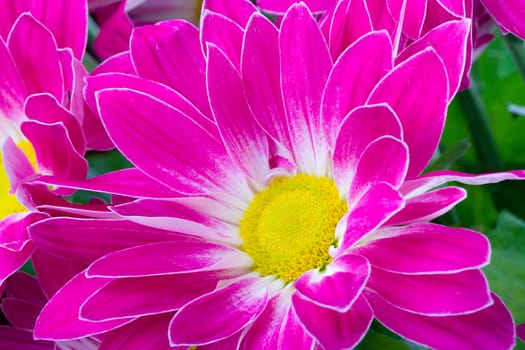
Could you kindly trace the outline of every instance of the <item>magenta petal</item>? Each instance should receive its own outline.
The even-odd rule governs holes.
[[[417,52],[422,50],[429,46],[433,47],[444,62],[449,82],[449,99],[452,99],[458,90],[464,73],[467,56],[467,43],[471,34],[471,26],[469,20],[465,19],[460,21],[451,21],[434,28],[412,44],[399,55],[396,60],[399,62],[404,60]]]
[[[388,0],[387,5],[392,15],[396,21],[403,15],[403,32],[411,38],[416,40],[420,36],[427,13],[427,0]],[[404,1],[405,3],[405,8],[403,14],[401,14]]]
[[[280,67],[278,47],[278,31],[274,24],[260,14],[254,14],[251,18],[246,29],[242,54],[241,67],[242,78],[245,90],[246,98],[255,117],[263,129],[276,140],[282,143],[287,149],[291,150],[280,82]]]
[[[33,303],[42,305],[46,303],[47,299],[43,293],[37,280],[34,276],[28,274],[23,272],[17,272],[11,276],[8,280],[6,288],[6,296],[22,300],[29,301]]]
[[[12,139],[8,138],[2,146],[1,154],[5,171],[11,185],[10,193],[14,193],[21,184],[23,184],[27,177],[35,174],[35,170],[27,158],[26,154],[19,148],[16,145]],[[22,200],[20,202],[25,204]]]
[[[444,187],[431,192],[427,192],[422,194],[408,199],[406,203],[406,207],[387,222],[387,225],[396,225],[416,222],[421,221],[428,221],[440,216],[448,211],[461,201],[466,198],[466,192],[463,188],[455,187]]]
[[[319,173],[323,171],[322,167],[326,162],[327,145],[320,115],[321,109],[321,96],[332,65],[327,46],[315,18],[304,4],[295,4],[290,8],[282,22],[279,40],[280,47],[283,97],[287,112],[288,124],[294,156],[300,171],[311,173]]]
[[[95,68],[91,73],[92,76],[107,73],[121,73],[133,75],[137,73],[132,63],[131,56],[129,51],[124,51],[109,58],[104,61]]]
[[[26,121],[21,126],[21,130],[34,147],[37,158],[37,163],[39,171],[44,174],[51,174],[60,177],[76,179],[83,178],[87,175],[88,167],[86,159],[75,149],[67,130],[63,122],[46,123],[35,121]]]
[[[520,324],[522,325],[518,325],[516,329],[517,335],[524,343],[525,341],[525,324]]]
[[[452,273],[474,268],[480,268],[488,264],[490,257],[490,244],[486,237],[474,231],[444,226],[428,223],[422,223],[397,228],[385,229],[388,234],[385,238],[374,239],[351,251],[366,257],[372,265],[388,271],[406,274],[437,273]]]
[[[51,342],[43,341],[37,341],[33,339],[32,333],[27,331],[6,326],[0,326],[0,348],[4,349],[15,350],[55,350],[55,344]]]
[[[30,231],[31,236],[36,245],[47,252],[71,260],[88,264],[101,257],[114,251],[152,242],[165,241],[181,239],[182,235],[172,232],[159,230],[142,226],[126,220],[101,220],[66,218],[50,218],[31,226]],[[75,232],[74,236],[70,232]]]
[[[131,54],[133,62],[139,76],[166,84],[181,93],[206,115],[210,116],[210,109],[207,97],[205,75],[206,64],[201,49],[198,28],[184,21],[170,21],[156,25],[140,27],[134,30],[131,40]]]
[[[260,348],[263,343],[265,348],[270,349],[290,350],[303,349],[310,349],[314,340],[306,332],[298,320],[291,306],[291,301],[288,295],[278,294],[271,299],[262,314],[257,318],[243,338],[239,350],[250,350]]]
[[[367,297],[371,304],[377,319],[387,327],[404,337],[426,346],[437,349],[478,349],[482,350],[507,349],[513,348],[515,341],[514,323],[510,312],[496,295],[492,294],[493,305],[472,314],[456,316],[434,317],[415,314],[398,309],[375,294],[370,293]]]
[[[206,10],[218,13],[232,20],[242,27],[244,28],[249,19],[253,13],[257,11],[254,5],[248,0],[205,0],[203,6],[203,13],[205,9]]]
[[[338,225],[343,225],[340,240],[340,244],[336,251],[338,255],[342,254],[359,240],[379,227],[391,217],[398,212],[404,207],[405,202],[399,192],[393,188],[390,184],[382,183],[378,183],[370,188],[363,196],[356,205]],[[337,231],[341,228],[337,227]]]
[[[480,270],[469,270],[457,273],[447,274],[409,275],[388,272],[378,268],[373,268],[367,287],[377,292],[382,298],[403,310],[429,316],[447,316],[472,313],[491,305],[493,301],[491,297],[487,280]]]
[[[17,65],[29,93],[49,92],[61,102],[63,91],[63,77],[60,65],[60,60],[54,38],[50,32],[30,14],[23,14],[16,21],[10,33],[7,41],[9,49],[13,58]],[[31,50],[26,49],[31,46]]]
[[[123,154],[140,169],[149,175],[180,192],[191,194],[196,194],[206,192],[223,192],[228,180],[223,177],[232,176],[231,168],[225,169],[229,164],[223,145],[203,128],[171,106],[149,95],[137,91],[126,89],[115,89],[98,91],[98,100],[99,112],[111,138]],[[171,130],[179,130],[175,137]],[[151,120],[151,115],[156,115],[155,119]]]
[[[404,132],[404,141],[408,144],[410,152],[410,164],[408,172],[409,177],[416,176],[423,170],[430,160],[438,144],[443,129],[448,101],[448,84],[446,72],[442,61],[433,49],[429,48],[413,56],[395,68],[380,81],[374,90],[368,102],[373,103],[386,102],[392,107],[401,121]]]
[[[213,272],[192,273],[179,275],[157,276],[117,279],[104,286],[86,300],[82,306],[80,312],[82,318],[93,321],[103,321],[131,317],[157,314],[176,310],[195,299],[214,290],[219,280],[237,277],[233,274],[221,271]]]
[[[0,84],[0,113],[9,120],[17,121],[22,118],[23,105],[23,101],[27,94],[26,87],[9,51],[3,40],[0,39],[0,65],[3,69],[0,73],[0,77],[2,80],[2,84]],[[4,121],[2,120],[3,127],[7,128]]]
[[[259,316],[264,310],[267,304],[267,290],[258,282],[259,278],[245,278],[199,298],[182,307],[170,322],[169,336],[171,346],[184,345],[190,346],[194,345],[198,346],[208,344],[225,338],[236,333]]]
[[[35,249],[35,245],[29,241],[18,251],[13,251],[4,247],[0,247],[0,260],[3,264],[0,264],[0,285],[5,281],[5,279],[22,267],[28,260],[31,256]]]
[[[177,193],[146,175],[136,168],[129,168],[108,173],[92,178],[81,180],[77,180],[58,178],[54,176],[43,176],[38,178],[35,182],[43,183],[49,185],[90,191],[103,192],[138,198],[173,198],[178,196]]]
[[[406,175],[409,164],[409,151],[406,144],[402,141],[391,136],[383,136],[369,144],[362,154],[357,165],[354,178],[352,179],[348,193],[348,200],[349,206],[353,206],[370,187],[377,183],[383,182],[392,185],[392,187],[397,188],[401,185]]]
[[[297,1],[291,0],[258,0],[257,3],[258,6],[265,11],[272,13],[281,14],[285,12],[290,6]],[[324,12],[330,8],[335,2],[335,0],[304,0],[304,3],[309,7],[312,12],[316,13],[320,13]]]
[[[343,313],[319,306],[309,301],[303,299],[296,294],[292,296],[293,307],[299,320],[303,326],[322,346],[324,349],[331,350],[353,348],[364,337],[373,319],[373,312],[365,298],[361,297],[356,300],[350,310]]]
[[[219,14],[207,11],[206,11],[201,21],[201,38],[203,47],[207,47],[207,44],[212,44],[220,49],[228,58],[237,70],[239,70],[240,64],[240,59],[243,37],[243,29],[236,23],[230,19]]]
[[[517,0],[512,2],[499,0],[481,0],[482,4],[501,27],[525,40],[525,24],[523,20],[525,17],[525,3],[521,0]]]
[[[45,2],[41,1],[34,1],[31,11],[46,27],[50,29],[56,39],[58,47],[65,48],[71,48],[77,59],[82,60],[86,46],[88,30],[88,11],[86,1],[81,1],[62,0],[58,1],[54,1],[52,6]]]
[[[389,36],[385,31],[368,33],[346,49],[336,61],[323,91],[322,114],[323,122],[327,131],[330,146],[334,147],[337,134],[345,116],[354,108],[363,104],[369,96],[372,90],[379,80],[391,69],[393,64],[392,47]]]
[[[341,193],[348,193],[351,181],[355,175],[359,161],[367,146],[374,140],[382,136],[389,135],[402,139],[402,128],[400,123],[394,112],[386,105],[373,105],[360,107],[354,110],[345,118],[340,127],[337,135],[333,157],[333,171],[335,180]]]
[[[208,92],[213,112],[224,143],[231,157],[236,163],[238,167],[243,169],[255,182],[262,183],[264,177],[269,171],[269,148],[266,135],[255,121],[245,98],[242,81],[238,73],[229,60],[216,46],[208,45],[208,51],[207,74]]]
[[[151,243],[110,253],[94,262],[87,270],[87,276],[118,277],[134,277],[160,275],[165,275],[197,271],[211,268],[234,254],[237,250],[225,246],[201,241],[191,240],[185,241]]]
[[[84,337],[95,334],[107,331],[123,325],[131,321],[132,319],[117,320],[104,322],[90,322],[79,319],[79,313],[80,307],[83,301],[92,294],[110,281],[109,279],[93,278],[86,278],[82,272],[70,281],[52,297],[48,303],[43,309],[38,318],[35,325],[34,334],[35,339],[60,340],[67,340]]]
[[[153,350],[161,350],[174,349],[169,347],[168,333],[167,331],[169,323],[173,315],[170,313],[141,317],[127,325],[119,328],[106,334],[103,339],[99,350],[130,349]]]
[[[102,58],[107,58],[128,49],[129,39],[133,29],[133,24],[124,9],[126,3],[121,1],[121,6],[117,5],[107,10],[107,17],[101,25],[99,34],[98,34],[93,43],[94,50],[97,55]]]
[[[321,272],[317,270],[311,270],[306,272],[298,278],[294,285],[298,293],[307,299],[321,307],[329,308],[342,313],[347,312],[360,295],[368,279],[370,272],[370,265],[364,257],[352,254],[347,254],[338,257]]]
[[[1,310],[11,325],[15,327],[20,329],[24,329],[30,331],[34,328],[35,321],[44,303],[42,305],[29,302],[24,300],[13,298],[6,297],[2,299],[0,306]]]

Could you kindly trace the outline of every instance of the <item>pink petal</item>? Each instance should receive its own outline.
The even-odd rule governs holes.
[[[266,135],[256,122],[245,99],[242,80],[236,70],[228,59],[216,46],[208,45],[207,76],[208,92],[214,116],[221,134],[224,143],[228,152],[239,168],[243,169],[256,183],[262,183],[264,177],[269,171],[269,148]]]
[[[278,31],[274,24],[265,17],[259,14],[254,14],[251,18],[246,29],[242,54],[241,67],[242,78],[247,101],[255,117],[263,129],[276,140],[280,142],[290,151],[291,147],[286,120],[280,82],[280,67],[278,45]]]
[[[250,1],[246,0],[205,0],[203,4],[203,12],[206,10],[214,12],[222,15],[232,20],[242,27],[244,28],[252,14],[258,10],[255,7]]]
[[[99,321],[157,314],[176,310],[195,299],[214,290],[220,280],[236,277],[233,273],[225,271],[205,272],[175,275],[117,279],[104,286],[86,300],[80,310],[82,318],[93,321]]]
[[[22,267],[28,260],[31,256],[35,249],[35,245],[29,241],[18,251],[13,251],[4,247],[0,247],[0,260],[3,264],[0,264],[0,284],[2,284],[10,275],[14,273]]]
[[[393,273],[374,267],[366,287],[373,290],[390,303],[403,310],[423,315],[434,316],[447,316],[472,313],[489,306],[493,303],[487,281],[485,277],[480,270],[470,270],[449,274],[408,275]]]
[[[409,150],[404,142],[391,136],[383,136],[370,143],[363,152],[360,158],[355,171],[355,175],[350,184],[348,195],[349,208],[354,205],[365,193],[370,187],[377,183],[383,182],[392,185],[392,187],[397,188],[401,185],[406,175],[409,164]]]
[[[34,175],[35,170],[27,158],[26,154],[17,146],[11,138],[8,138],[2,146],[2,160],[5,171],[11,185],[10,193],[14,193],[21,184],[24,183],[29,176]],[[25,204],[22,200],[19,199],[20,203]]]
[[[371,304],[377,319],[387,327],[404,337],[428,347],[439,349],[478,349],[482,350],[511,349],[515,343],[515,335],[514,324],[510,312],[496,295],[492,295],[495,304],[472,314],[456,316],[432,317],[406,312],[393,306],[375,294],[371,293],[367,297]]]
[[[313,339],[306,332],[300,323],[291,306],[291,300],[287,294],[281,293],[270,299],[267,306],[261,315],[255,321],[251,326],[243,338],[239,350],[249,350],[259,348],[264,343],[264,348],[285,350],[308,349],[312,348]]]
[[[281,14],[285,12],[289,7],[296,2],[292,0],[258,0],[257,5],[263,10],[270,13]],[[321,13],[327,11],[335,2],[335,0],[304,0],[303,2],[307,5],[312,12],[317,13]]]
[[[2,299],[0,306],[1,310],[5,316],[5,317],[13,327],[30,331],[34,328],[35,321],[41,309],[45,302],[42,305],[33,303],[24,300],[13,298],[7,297]]]
[[[463,188],[455,187],[444,187],[431,192],[427,192],[422,194],[408,199],[406,203],[406,207],[387,222],[387,225],[395,225],[404,224],[422,221],[429,221],[442,215],[450,210],[459,202],[466,198],[466,192]]]
[[[203,113],[207,116],[211,115],[209,104],[207,97],[205,76],[206,64],[201,49],[198,28],[184,21],[170,21],[151,26],[146,26],[135,29],[131,39],[131,54],[133,62],[139,76],[166,84],[184,95],[189,100]]]
[[[101,220],[66,218],[50,218],[31,226],[30,231],[31,236],[36,245],[47,252],[61,257],[82,263],[88,264],[105,255],[115,251],[147,243],[185,239],[183,235],[172,232],[159,230],[142,226],[126,220]],[[75,232],[74,236],[70,232]]]
[[[125,326],[119,328],[106,334],[103,339],[99,350],[125,349],[158,350],[170,349],[167,330],[170,321],[173,315],[169,313],[144,317],[141,317]]]
[[[83,180],[64,179],[53,176],[40,176],[35,182],[44,183],[48,185],[91,191],[102,192],[138,198],[173,198],[178,196],[177,193],[146,175],[136,168],[129,168],[108,173],[95,177]]]
[[[0,39],[0,65],[2,68],[1,74],[2,84],[0,84],[0,111],[3,117],[5,117],[9,120],[18,121],[22,118],[23,105],[23,101],[27,94],[27,90],[20,74],[6,45],[3,40]],[[3,127],[7,129],[7,124],[2,120]]]
[[[83,132],[77,119],[57,101],[55,97],[46,93],[42,93],[40,94],[35,94],[28,97],[25,102],[24,112],[29,119],[48,124],[62,122],[67,132],[67,134],[75,150],[80,154],[84,154],[86,147]]]
[[[9,297],[27,301],[35,304],[39,304],[44,305],[47,301],[47,299],[43,293],[38,282],[35,277],[26,273],[22,272],[17,272],[11,276],[8,280],[5,293],[7,297]]]
[[[324,349],[331,350],[352,348],[364,337],[373,319],[373,315],[372,310],[364,297],[358,298],[350,309],[343,313],[319,306],[303,299],[296,294],[292,297],[293,307],[299,320],[303,326],[321,345]]]
[[[525,170],[518,170],[494,173],[476,174],[471,174],[448,170],[442,170],[428,173],[413,180],[405,182],[401,190],[404,193],[413,195],[415,194],[422,193],[446,183],[454,181],[470,185],[481,185],[485,184],[496,183],[507,180],[520,180],[525,179]]]
[[[328,133],[328,138],[331,148],[335,146],[336,138],[344,118],[353,108],[364,104],[375,85],[392,67],[393,63],[392,54],[392,46],[388,34],[384,31],[379,32],[371,32],[364,36],[347,48],[337,60],[331,72],[323,92],[322,113],[323,122]]]
[[[88,165],[86,160],[74,147],[70,138],[67,130],[63,122],[47,123],[36,121],[26,121],[21,126],[21,130],[34,147],[37,159],[37,165],[40,172],[44,174],[52,174],[58,177],[71,178],[75,179],[83,178],[87,175]]]
[[[0,0],[0,7],[3,9],[0,13],[0,35],[4,41],[7,37],[12,26],[16,20],[18,16],[24,12],[29,12],[31,4],[28,0],[15,1],[15,2],[8,0]]]
[[[415,55],[398,66],[388,74],[379,82],[368,101],[370,103],[386,102],[392,107],[401,121],[404,132],[404,141],[408,144],[410,152],[410,164],[408,172],[408,177],[416,176],[423,170],[430,160],[438,144],[443,129],[448,101],[448,85],[446,73],[443,62],[433,49],[427,49]]]
[[[404,207],[405,202],[399,192],[393,188],[390,184],[384,183],[379,183],[374,185],[366,192],[353,209],[340,221],[339,225],[343,225],[341,228],[337,227],[336,231],[343,231],[337,233],[340,243],[336,251],[338,255],[342,254],[354,244],[380,226]]]
[[[352,254],[346,254],[338,257],[326,267],[324,271],[312,270],[306,272],[298,278],[294,285],[297,291],[303,297],[323,308],[329,308],[341,313],[347,312],[360,295],[368,279],[370,272],[370,265],[364,257]]]
[[[176,274],[196,271],[212,268],[236,252],[234,248],[223,246],[217,244],[193,240],[181,241],[150,243],[114,252],[103,257],[94,262],[87,270],[87,275],[91,277],[134,277]]]
[[[92,76],[107,73],[122,73],[126,74],[135,75],[136,73],[135,69],[132,63],[131,56],[129,51],[124,51],[109,58],[104,61],[96,67],[91,73]]]
[[[428,223],[422,223],[402,227],[385,229],[387,234],[383,239],[379,231],[379,238],[370,241],[352,251],[366,257],[372,265],[388,271],[406,274],[445,273],[459,272],[467,269],[480,268],[488,264],[490,257],[490,244],[486,237],[474,231],[466,229],[449,227]]]
[[[85,269],[86,266],[70,260],[66,260],[50,254],[39,249],[37,249],[32,256],[32,262],[42,290],[48,299],[52,297],[60,288],[81,271]]]
[[[517,335],[524,343],[525,341],[525,324],[520,324],[522,325],[518,325],[516,329]]]
[[[32,2],[33,6],[30,12],[43,23],[53,34],[56,40],[58,47],[63,48],[71,48],[76,58],[82,60],[86,48],[88,29],[88,11],[86,1],[79,1],[61,0],[59,1],[54,1],[52,6],[45,2],[41,1]]]
[[[102,58],[107,58],[115,54],[117,54],[128,49],[128,42],[134,26],[124,10],[125,2],[122,2],[120,6],[119,5],[109,8],[110,13],[107,13],[107,17],[101,25],[99,34],[98,34],[93,43],[94,49],[97,55]]]
[[[107,331],[123,325],[134,319],[125,319],[102,322],[91,322],[79,319],[79,312],[81,304],[86,298],[108,283],[111,279],[91,278],[86,278],[82,272],[70,281],[52,297],[48,303],[42,310],[36,322],[33,335],[35,339],[57,340],[69,340],[88,336]]]
[[[49,92],[61,102],[63,91],[63,78],[60,64],[60,60],[55,41],[51,33],[31,15],[26,13],[20,16],[15,23],[10,33],[7,41],[9,49],[21,75],[29,93]],[[31,46],[31,50],[26,49]]]
[[[525,17],[525,7],[523,1],[519,0],[513,2],[497,0],[481,0],[482,4],[496,21],[501,26],[506,30],[516,35],[525,40],[525,24],[523,20]]]
[[[344,50],[361,37],[373,30],[365,0],[345,0],[343,1],[338,1],[335,8],[328,13],[321,25],[329,46],[332,57],[338,58]]]
[[[222,144],[205,130],[180,112],[169,105],[151,96],[137,91],[126,89],[116,89],[98,91],[98,105],[100,114],[111,138],[123,154],[142,171],[163,183],[180,192],[188,194],[194,194],[210,192],[223,192],[229,181],[235,181],[224,177],[233,176],[232,169]],[[155,121],[151,120],[151,115],[156,115]],[[178,130],[177,135],[173,135],[172,130]],[[137,110],[134,106],[141,106]]]
[[[29,240],[27,228],[32,224],[47,217],[43,214],[30,212],[23,212],[9,215],[0,219],[0,247],[16,252],[21,250]]]
[[[359,161],[365,150],[370,143],[382,136],[391,135],[397,138],[402,138],[402,131],[400,122],[393,111],[386,105],[373,105],[356,108],[343,120],[337,135],[333,157],[333,171],[335,180],[341,193],[348,193],[351,181],[355,175]]]
[[[443,61],[446,69],[449,82],[449,99],[452,99],[458,90],[464,73],[467,55],[467,43],[469,39],[471,24],[469,20],[465,19],[460,21],[451,21],[434,28],[412,44],[401,53],[396,59],[397,62],[401,62],[417,52],[422,50],[429,46],[434,48]]]
[[[179,310],[170,323],[169,336],[171,346],[184,345],[190,345],[200,346],[220,340],[232,335],[243,328],[259,316],[264,310],[267,304],[267,290],[258,282],[259,278],[244,278],[225,287],[196,299]]]
[[[55,350],[54,343],[45,341],[37,341],[33,339],[32,333],[24,330],[17,329],[13,327],[4,326],[0,326],[0,348],[12,350]]]
[[[420,36],[425,18],[427,14],[427,0],[388,0],[387,5],[393,17],[396,21],[403,17],[403,32],[412,39],[416,39]],[[404,12],[402,13],[403,2],[405,2]]]
[[[212,44],[220,49],[228,58],[237,70],[239,70],[240,64],[240,57],[243,38],[243,28],[229,18],[213,12],[206,11],[201,21],[201,37],[202,45],[205,49],[208,44]]]
[[[388,8],[383,1],[370,0],[364,0],[368,15],[372,23],[372,28],[375,30],[387,30],[393,40],[395,39],[396,30],[398,25],[398,21],[394,20]]]
[[[328,49],[318,25],[312,14],[304,4],[295,4],[290,8],[282,22],[279,39],[281,60],[282,82],[282,90],[287,113],[289,131],[293,147],[293,153],[299,170],[308,173],[320,174],[324,172],[323,165],[326,164],[327,146],[320,116],[321,108],[321,96],[332,65]]]

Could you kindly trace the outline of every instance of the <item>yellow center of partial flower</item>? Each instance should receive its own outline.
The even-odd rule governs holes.
[[[244,242],[241,248],[251,257],[254,263],[254,270],[258,271],[262,276],[273,275],[288,283],[294,281],[305,272],[312,269],[322,268],[331,262],[332,258],[329,254],[329,247],[335,244],[335,229],[338,222],[347,210],[347,203],[340,198],[338,190],[333,180],[304,174],[300,174],[293,177],[281,177],[276,179],[263,191],[256,195],[245,212],[240,224],[240,235]]]
[[[21,204],[18,201],[15,194],[11,194],[9,193],[11,186],[6,172],[4,167],[2,154],[0,151],[0,220],[7,216],[12,214],[26,211],[26,208]],[[22,141],[17,145],[26,155],[28,159],[33,166],[36,166],[36,156],[33,147],[29,141]]]

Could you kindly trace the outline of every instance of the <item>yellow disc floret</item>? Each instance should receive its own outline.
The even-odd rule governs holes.
[[[19,203],[15,195],[9,193],[10,189],[10,183],[4,167],[2,154],[0,151],[0,220],[9,215],[12,214],[26,211],[26,209],[23,205]],[[30,142],[28,141],[23,141],[18,144],[18,146],[26,155],[31,164],[35,166],[36,162],[36,158],[34,150]]]
[[[304,174],[300,174],[293,177],[281,177],[274,180],[267,188],[256,195],[245,212],[240,224],[240,235],[243,240],[242,249],[251,257],[254,263],[254,270],[258,271],[262,276],[274,275],[286,282],[295,281],[300,275],[309,270],[317,268],[322,268],[331,262],[332,258],[329,254],[329,247],[335,243],[335,228],[338,222],[347,210],[347,203],[341,199],[337,188],[333,180]]]

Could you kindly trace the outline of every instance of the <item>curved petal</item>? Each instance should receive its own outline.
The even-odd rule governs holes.
[[[403,310],[421,315],[434,316],[445,316],[469,314],[490,306],[493,302],[487,280],[480,270],[469,270],[456,273],[448,274],[408,275],[388,272],[374,267],[366,287],[375,291],[385,300]]]
[[[29,259],[36,248],[32,242],[28,241],[19,251],[13,251],[4,247],[0,247],[0,260],[3,264],[0,264],[0,285],[11,275],[21,268]]]
[[[246,0],[205,0],[203,4],[203,13],[205,9],[206,10],[218,13],[230,19],[235,22],[239,25],[244,28],[252,14],[258,10],[255,7],[250,1]]]
[[[487,238],[483,235],[471,230],[444,226],[428,223],[422,223],[401,227],[384,229],[388,234],[382,238],[379,230],[379,239],[372,239],[363,245],[352,250],[353,253],[360,254],[368,259],[372,266],[396,273],[408,274],[453,273],[469,269],[475,269],[480,268],[488,264],[490,259],[490,244]]]
[[[284,100],[287,114],[289,131],[295,159],[300,171],[320,175],[324,175],[326,167],[327,145],[320,115],[322,93],[332,65],[327,46],[315,18],[304,4],[295,4],[289,9],[282,22],[279,39],[281,63],[281,81]]]
[[[333,66],[324,89],[322,99],[322,120],[331,148],[335,147],[336,138],[345,117],[351,111],[356,107],[364,104],[376,84],[393,67],[392,46],[388,34],[384,31],[368,33],[344,50]]]
[[[481,0],[481,2],[494,19],[496,20],[501,27],[525,40],[525,24],[523,20],[525,17],[525,7],[523,1],[519,0],[513,2],[498,0]]]
[[[207,48],[209,44],[212,44],[220,49],[228,58],[238,71],[240,67],[240,59],[244,32],[242,27],[230,19],[222,15],[208,11],[205,11],[201,20],[201,39],[203,48]]]
[[[236,253],[235,249],[216,244],[189,239],[182,241],[150,243],[110,253],[94,262],[87,270],[86,275],[90,277],[133,277],[166,275],[191,272],[216,268],[222,262]],[[246,265],[246,260],[238,262]]]
[[[363,106],[355,109],[344,119],[338,131],[333,157],[333,172],[335,181],[341,193],[348,193],[351,181],[355,175],[360,158],[367,147],[373,141],[382,136],[390,135],[396,138],[402,139],[402,127],[396,115],[388,105],[373,105],[369,106]]]
[[[257,4],[261,9],[270,13],[279,14],[283,14],[290,6],[297,1],[291,0],[258,0]],[[304,0],[303,2],[308,6],[313,13],[322,13],[328,10],[335,2],[335,0]]]
[[[227,286],[196,299],[179,310],[170,323],[169,336],[171,346],[198,346],[208,344],[226,338],[240,330],[259,316],[264,310],[268,301],[267,291],[259,282],[259,278],[244,278]]]
[[[368,279],[370,272],[370,265],[364,257],[353,254],[347,254],[338,257],[326,267],[324,271],[312,270],[306,272],[298,278],[294,285],[297,291],[303,297],[316,304],[320,307],[328,308],[343,313],[348,311],[359,297]]]
[[[365,335],[373,319],[373,312],[365,298],[361,297],[356,300],[351,308],[347,312],[343,313],[319,306],[303,299],[296,294],[292,296],[293,307],[299,320],[305,329],[322,345],[324,349],[346,349],[354,347]]]
[[[482,350],[505,349],[512,349],[515,343],[515,333],[514,324],[510,312],[496,295],[491,295],[494,301],[493,305],[472,314],[457,316],[431,317],[407,312],[395,307],[375,294],[371,293],[366,296],[372,306],[377,319],[387,327],[400,335],[425,346],[438,349],[478,349]]]
[[[53,342],[41,341],[34,340],[31,332],[30,332],[12,327],[4,326],[0,326],[0,348],[15,350],[54,350],[55,346]]]
[[[266,134],[258,125],[252,115],[244,94],[242,81],[238,73],[226,56],[216,46],[208,45],[207,80],[210,103],[224,144],[230,156],[241,169],[257,183],[262,183],[264,177],[269,171],[269,148]]]
[[[419,174],[427,165],[436,149],[443,130],[448,102],[448,81],[443,62],[433,49],[429,48],[416,54],[396,67],[379,82],[369,98],[368,103],[376,103],[385,102],[393,108],[403,125],[404,140],[408,145],[410,153],[410,164],[407,177],[413,177]]]
[[[25,84],[9,50],[4,41],[0,39],[0,65],[2,69],[0,73],[0,77],[2,80],[2,84],[0,84],[0,114],[9,120],[17,122],[23,118],[23,106],[24,100],[28,93]],[[2,127],[7,129],[8,125],[4,121],[0,119],[2,122]],[[9,136],[12,136],[11,132],[7,132]]]

